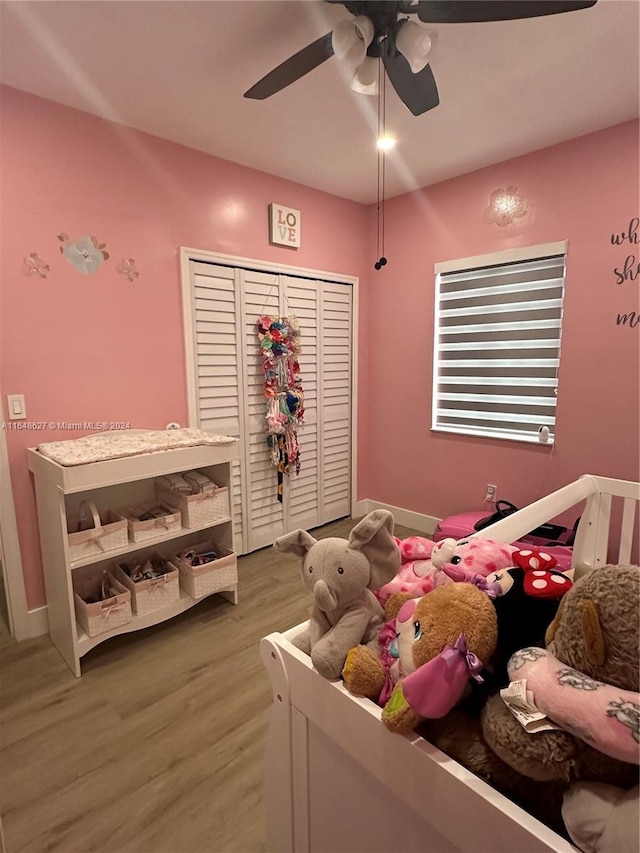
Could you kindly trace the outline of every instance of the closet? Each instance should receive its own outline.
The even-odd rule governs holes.
[[[188,259],[187,282],[183,282],[191,422],[203,429],[239,437],[240,457],[233,465],[233,516],[235,549],[241,554],[269,545],[282,533],[299,527],[309,529],[351,513],[353,360],[353,286],[349,283],[325,281],[317,278]],[[277,501],[277,475],[267,443],[263,364],[257,337],[257,319],[263,315],[296,317],[300,326],[302,351],[299,359],[305,399],[305,418],[298,432],[301,465],[300,474],[285,477],[283,503]]]

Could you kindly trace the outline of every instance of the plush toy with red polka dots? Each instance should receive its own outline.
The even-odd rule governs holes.
[[[513,557],[515,564],[524,570],[524,590],[527,595],[537,598],[558,598],[565,594],[572,586],[572,581],[564,572],[554,569],[557,564],[556,558],[548,553],[534,549],[527,549],[514,552]]]
[[[514,567],[500,570],[489,575],[480,582],[476,582],[493,599],[498,625],[498,642],[492,665],[495,683],[500,687],[508,685],[507,663],[512,654],[519,649],[528,646],[543,646],[545,631],[556,615],[561,598],[573,585],[571,580],[566,574],[555,569],[556,559],[543,551],[532,548],[515,551],[512,556]]]

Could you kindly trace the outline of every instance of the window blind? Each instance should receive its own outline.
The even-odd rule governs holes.
[[[565,274],[565,254],[555,255],[455,270],[447,263],[447,270],[436,274],[436,320],[432,429],[458,433],[539,442],[541,427],[548,427],[550,443],[554,437]]]

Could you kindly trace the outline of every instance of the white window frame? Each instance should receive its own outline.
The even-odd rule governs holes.
[[[562,281],[562,293],[560,312],[556,362],[556,375],[554,381],[554,391],[557,400],[557,376],[559,367],[565,280],[566,276],[567,240],[436,263],[434,267],[435,279],[434,344],[432,401],[432,431],[512,441],[553,445],[556,431],[556,407],[551,415],[535,417],[541,425],[527,428],[525,422],[526,415],[511,413],[513,421],[522,421],[522,428],[502,428],[488,420],[486,428],[477,424],[457,424],[445,423],[446,415],[442,405],[445,399],[452,400],[451,395],[445,398],[439,387],[440,373],[443,361],[440,337],[446,326],[442,324],[443,312],[442,302],[447,300],[441,293],[441,283],[450,275],[526,262],[535,262],[547,258],[563,257],[564,274]],[[488,402],[497,407],[501,403],[512,408],[520,403],[526,405],[527,398],[509,395],[501,400],[498,393]],[[473,397],[477,395],[466,393],[469,404],[468,411],[482,415],[488,415]],[[526,367],[526,348],[523,348],[522,366]],[[549,386],[548,376],[546,380],[540,379],[540,387]],[[527,386],[532,387],[534,383],[529,376]],[[517,384],[519,378],[511,377],[515,381],[509,384]],[[495,287],[490,289],[495,296]],[[501,345],[495,344],[487,349]],[[474,420],[482,420],[481,416]],[[548,433],[542,427],[547,427]]]

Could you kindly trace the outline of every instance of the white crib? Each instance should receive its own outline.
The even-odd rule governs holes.
[[[373,702],[351,696],[340,682],[328,682],[313,670],[310,659],[289,642],[305,626],[299,625],[284,633],[272,633],[261,641],[261,655],[274,691],[266,759],[267,850],[277,853],[411,853],[419,851],[431,853],[527,853],[576,851],[572,845],[431,744],[414,734],[403,736],[388,732],[380,720],[380,710]],[[474,535],[514,542],[530,530],[585,502],[573,552],[573,566],[582,568],[630,562],[640,496],[640,484],[585,474],[579,479]]]

